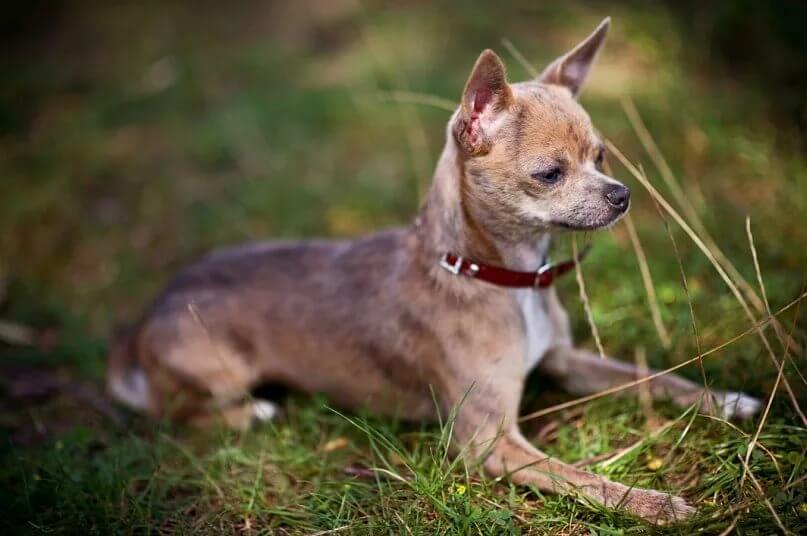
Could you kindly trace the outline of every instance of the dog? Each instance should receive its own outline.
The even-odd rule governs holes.
[[[577,98],[606,35],[610,19],[605,19],[589,37],[552,63],[534,80],[510,84],[501,59],[491,50],[482,51],[471,72],[458,107],[448,122],[445,145],[426,199],[412,225],[349,241],[258,242],[215,251],[177,274],[129,336],[112,347],[107,384],[118,399],[157,418],[167,417],[203,426],[218,419],[240,430],[277,414],[277,405],[248,395],[259,383],[280,383],[305,392],[325,394],[341,408],[361,408],[407,420],[431,420],[454,413],[453,450],[480,460],[485,472],[548,492],[581,494],[602,505],[622,508],[643,519],[661,523],[684,519],[696,510],[683,499],[663,492],[629,487],[568,465],[536,449],[518,431],[518,411],[525,378],[535,367],[574,395],[584,395],[634,380],[649,372],[573,347],[568,318],[551,283],[580,259],[553,265],[546,260],[551,236],[557,232],[600,229],[613,225],[629,210],[630,189],[603,172],[604,145]],[[704,398],[704,388],[669,373],[646,383],[653,398],[667,398],[684,408]],[[742,393],[713,392],[705,409],[744,418],[758,411],[760,402]]]

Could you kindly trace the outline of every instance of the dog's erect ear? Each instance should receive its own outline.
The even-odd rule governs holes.
[[[552,62],[538,78],[540,82],[565,86],[570,90],[573,96],[577,97],[583,84],[587,77],[596,55],[604,42],[610,23],[610,17],[606,17],[598,26],[595,31],[568,53]]]
[[[488,49],[481,53],[475,64],[464,90],[458,119],[454,127],[454,134],[461,147],[472,156],[486,153],[490,148],[491,127],[496,117],[512,103],[513,99],[512,93],[506,79],[505,67],[499,57],[492,50]]]

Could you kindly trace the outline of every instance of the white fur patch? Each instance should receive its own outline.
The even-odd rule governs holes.
[[[140,410],[145,410],[148,406],[148,400],[149,388],[148,379],[142,369],[138,368],[134,368],[126,371],[122,376],[115,376],[110,379],[108,387],[113,396],[126,405],[133,409]]]
[[[518,210],[525,219],[532,220],[536,220],[544,222],[548,222],[550,214],[544,207],[545,203],[536,199],[528,197],[525,198],[521,199],[518,206]]]
[[[722,393],[722,400],[718,400],[721,404],[721,412],[724,419],[744,419],[752,416],[758,413],[762,405],[761,401],[744,393],[727,391],[729,392]]]
[[[514,297],[519,305],[525,325],[526,332],[525,351],[524,360],[527,372],[532,370],[540,361],[548,349],[551,343],[550,322],[542,303],[541,291],[537,291],[531,288],[513,290]]]
[[[253,416],[257,421],[263,422],[271,420],[277,416],[279,412],[279,408],[278,405],[270,401],[261,399],[256,399],[253,403]]]

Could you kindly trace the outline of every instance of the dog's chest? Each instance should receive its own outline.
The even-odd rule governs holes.
[[[525,326],[525,344],[524,363],[527,371],[533,369],[541,360],[549,348],[552,338],[551,323],[544,305],[542,292],[528,288],[513,290],[514,297],[519,306]]]

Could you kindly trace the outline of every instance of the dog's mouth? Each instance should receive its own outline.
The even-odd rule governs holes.
[[[605,218],[582,218],[579,220],[551,220],[550,223],[553,227],[571,231],[583,231],[606,230],[615,225],[629,211],[629,204],[622,208],[612,209],[611,213]]]
[[[554,221],[550,223],[556,227],[566,230],[577,231],[589,231],[602,229],[612,225],[612,222],[604,225],[596,224],[573,224],[568,222],[558,221]]]

